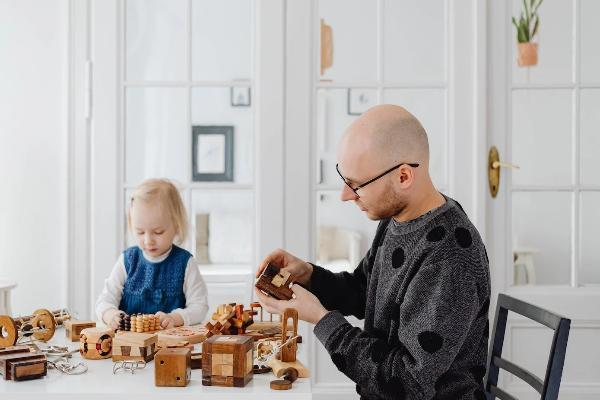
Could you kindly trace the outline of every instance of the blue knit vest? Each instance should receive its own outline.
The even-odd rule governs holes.
[[[183,289],[185,274],[188,261],[192,254],[174,245],[166,259],[160,262],[154,263],[145,259],[142,250],[136,246],[124,250],[124,263],[127,275],[119,308],[128,314],[141,313],[154,313],[161,311],[168,313],[175,309],[185,307],[186,301]]]

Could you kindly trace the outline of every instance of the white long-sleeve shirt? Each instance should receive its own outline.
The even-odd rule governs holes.
[[[194,257],[190,257],[187,264],[184,278],[183,291],[186,301],[185,308],[179,308],[172,311],[174,313],[178,313],[182,318],[185,325],[192,325],[197,324],[203,321],[208,311],[207,288],[205,283],[199,271],[197,262]],[[103,289],[95,305],[96,314],[99,320],[103,322],[103,316],[105,312],[112,309],[117,311],[123,294],[123,290],[127,277],[124,261],[124,255],[121,253],[109,276],[105,281]],[[157,263],[166,259],[170,253],[169,251],[159,257],[152,257],[143,252],[143,257],[147,260],[153,263]]]

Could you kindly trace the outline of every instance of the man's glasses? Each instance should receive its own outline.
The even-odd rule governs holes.
[[[403,165],[408,165],[414,168],[418,167],[421,164],[415,163],[407,163],[403,162],[389,169],[377,176],[360,185],[354,187],[349,184],[347,179],[342,175],[339,169],[339,165],[336,163],[336,170],[339,176],[350,189],[358,196],[360,195],[356,192],[360,189],[377,180],[391,172],[397,169]]]

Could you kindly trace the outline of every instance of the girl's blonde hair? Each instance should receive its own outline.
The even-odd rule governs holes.
[[[157,202],[164,212],[168,213],[170,219],[174,225],[176,234],[175,243],[178,244],[185,242],[188,232],[188,227],[187,214],[178,190],[172,182],[166,179],[149,179],[144,181],[136,188],[131,197],[130,204],[130,208],[128,211],[128,226],[131,233],[132,228],[131,225],[131,208],[135,202],[153,203]]]

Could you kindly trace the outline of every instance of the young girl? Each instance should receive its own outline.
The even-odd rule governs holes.
[[[155,313],[159,318],[163,328],[200,323],[206,315],[208,309],[207,300],[207,289],[199,271],[197,263],[190,253],[174,244],[185,241],[187,230],[187,219],[185,209],[177,189],[170,181],[162,179],[151,179],[143,182],[133,193],[128,214],[128,226],[131,233],[135,238],[137,245],[126,249],[119,257],[96,303],[96,314],[107,326],[117,329],[120,313]]]

